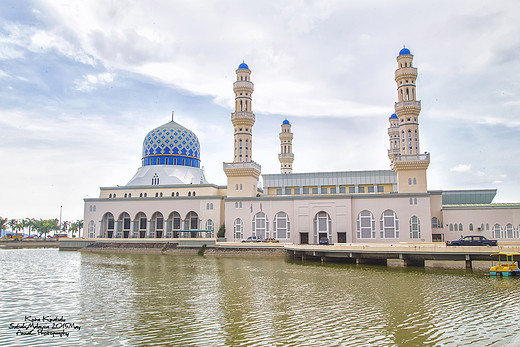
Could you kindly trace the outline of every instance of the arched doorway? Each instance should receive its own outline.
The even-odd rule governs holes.
[[[164,234],[164,219],[162,213],[158,212],[155,212],[152,216],[150,223],[150,237],[161,238],[163,238]]]
[[[124,212],[119,215],[117,225],[118,223],[117,234],[121,233],[123,238],[129,238],[131,226],[131,221],[130,216],[128,213]],[[117,236],[120,237],[122,236]]]
[[[171,237],[176,238],[180,237],[179,232],[180,234],[181,226],[181,217],[179,213],[175,211],[169,214],[166,227],[166,237]]]
[[[331,243],[331,220],[329,215],[327,212],[321,211],[316,214],[314,220],[314,240],[316,244],[320,244],[320,240],[324,240],[326,239],[328,243]]]
[[[198,215],[195,211],[190,211],[186,216],[185,221],[185,225],[184,230],[194,230],[194,231],[190,233],[192,238],[194,238],[198,237],[197,232],[199,228],[199,220]]]
[[[146,215],[142,212],[139,212],[136,216],[134,220],[135,226],[135,230],[137,231],[139,239],[140,238],[146,238],[147,236],[147,219]]]
[[[108,212],[106,213],[105,213],[102,219],[102,235],[107,238],[113,238],[114,230],[114,223],[115,225],[113,213]]]

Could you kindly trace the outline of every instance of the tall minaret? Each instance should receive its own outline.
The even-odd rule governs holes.
[[[234,161],[231,163],[224,163],[224,170],[228,178],[228,197],[249,197],[258,195],[257,181],[261,171],[260,165],[252,161],[252,129],[255,122],[255,116],[252,110],[252,94],[254,90],[254,86],[250,79],[251,71],[245,62],[241,63],[236,71],[237,79],[233,84],[233,88],[235,95],[235,111],[231,115],[231,119],[234,129]]]
[[[419,137],[419,114],[421,110],[421,102],[416,99],[416,88],[417,70],[413,65],[413,56],[410,51],[405,47],[399,53],[397,59],[398,67],[395,73],[395,80],[397,84],[398,100],[395,104],[395,113],[389,119],[390,125],[388,133],[390,138],[390,143],[389,156],[392,168],[396,171],[398,178],[398,192],[408,193],[413,192],[427,192],[426,171],[429,165],[430,159],[429,153],[420,154]]]
[[[294,160],[294,155],[292,152],[292,146],[293,134],[291,131],[291,124],[286,118],[281,125],[282,132],[278,134],[281,144],[281,151],[279,155],[279,159],[281,166],[281,174],[292,174],[292,164]]]

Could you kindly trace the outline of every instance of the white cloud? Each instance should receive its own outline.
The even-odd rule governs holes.
[[[454,172],[462,173],[466,173],[471,172],[471,164],[459,164],[456,166],[451,168],[450,170]]]
[[[116,75],[113,73],[106,72],[102,73],[96,75],[90,74],[83,76],[83,80],[75,81],[76,89],[82,91],[91,91],[101,86],[112,83]]]

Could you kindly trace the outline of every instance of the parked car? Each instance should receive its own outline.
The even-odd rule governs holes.
[[[266,242],[277,243],[280,241],[274,238],[265,238],[265,239],[261,241]]]
[[[246,239],[244,239],[240,242],[261,242],[262,240],[262,239],[256,236],[251,236]]]
[[[497,240],[491,240],[479,235],[472,235],[470,236],[464,236],[457,240],[451,241],[447,241],[446,244],[448,246],[497,246]]]
[[[322,245],[328,245],[329,243],[329,241],[327,237],[321,237],[319,240],[319,244]]]

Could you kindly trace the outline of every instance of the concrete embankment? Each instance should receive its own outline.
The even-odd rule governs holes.
[[[60,242],[60,250],[74,250],[82,252],[101,253],[127,253],[150,254],[197,254],[203,245],[206,245],[204,254],[208,256],[220,256],[218,255],[233,256],[258,255],[265,256],[286,256],[286,252],[284,248],[284,244],[270,243],[238,243],[218,242],[214,239],[165,239],[161,240],[155,239],[84,239],[80,240],[64,240]]]
[[[54,240],[50,241],[37,240],[23,240],[21,241],[0,241],[0,247],[8,249],[21,248],[59,248],[59,242]]]

